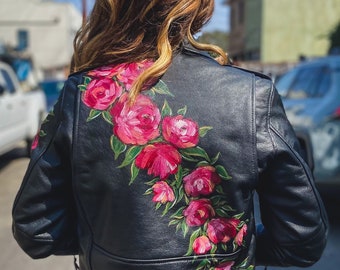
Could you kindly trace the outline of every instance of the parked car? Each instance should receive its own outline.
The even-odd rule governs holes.
[[[39,128],[41,121],[46,114],[46,105],[45,96],[42,90],[38,89],[27,92],[23,91],[13,70],[7,63],[0,62],[0,141],[0,155],[1,155],[17,146],[19,142],[26,141],[27,145],[27,149],[29,149],[32,141]]]
[[[48,111],[50,111],[53,107],[58,98],[63,87],[65,82],[65,80],[61,79],[52,79],[50,80],[45,80],[39,83],[40,88],[44,91],[46,97],[47,107]]]
[[[314,174],[316,179],[316,183],[320,190],[330,192],[339,192],[340,188],[340,56],[329,56],[303,62],[298,65],[281,76],[276,82],[276,86],[282,97],[287,116],[293,126],[297,131],[303,130],[309,135],[305,138],[299,137],[301,143],[307,145],[306,140],[310,140],[312,149],[307,151],[312,153],[314,161]]]

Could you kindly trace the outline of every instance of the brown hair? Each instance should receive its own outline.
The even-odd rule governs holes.
[[[214,52],[220,56],[218,62],[224,65],[227,61],[227,55],[218,46],[198,43],[193,37],[211,17],[214,6],[214,0],[96,0],[95,4],[90,16],[77,33],[74,42],[74,53],[71,68],[71,73],[90,67],[119,63],[141,61],[145,59],[152,59],[156,62],[138,77],[130,92],[130,97],[134,100],[145,82],[151,79],[163,75],[171,63],[173,53],[180,48],[185,37],[196,49]]]

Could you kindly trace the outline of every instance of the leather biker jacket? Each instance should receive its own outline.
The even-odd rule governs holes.
[[[22,249],[33,258],[42,258],[52,254],[61,255],[79,254],[81,270],[184,269],[253,269],[255,265],[308,266],[319,260],[325,246],[328,227],[326,213],[313,181],[312,173],[301,156],[298,142],[285,114],[280,98],[270,79],[263,75],[230,66],[220,66],[208,56],[185,47],[174,59],[169,69],[151,89],[142,94],[130,108],[126,103],[126,93],[131,77],[123,77],[134,72],[132,65],[87,70],[70,75],[56,105],[43,124],[34,144],[30,163],[13,207],[13,234]],[[254,194],[256,190],[259,196],[262,224],[254,218]],[[143,66],[137,63],[136,70]]]

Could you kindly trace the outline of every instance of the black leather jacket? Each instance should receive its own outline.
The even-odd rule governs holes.
[[[287,119],[279,96],[270,79],[262,75],[229,66],[221,66],[207,56],[190,49],[184,49],[174,59],[169,69],[154,88],[136,103],[147,107],[146,111],[131,110],[138,115],[135,119],[122,106],[124,89],[110,89],[118,95],[114,109],[100,108],[86,93],[94,81],[104,87],[90,70],[73,74],[68,79],[54,110],[43,124],[33,148],[31,161],[13,207],[13,233],[20,246],[33,258],[42,258],[52,254],[63,255],[79,254],[81,270],[180,269],[239,269],[253,269],[254,265],[309,266],[319,259],[325,247],[328,223],[322,202],[314,185],[312,173],[301,156],[297,139]],[[263,226],[256,226],[253,201],[255,190],[259,195]],[[150,126],[158,125],[155,130],[133,129],[136,118]],[[169,127],[172,123],[181,124],[178,133]],[[129,126],[118,126],[128,118]],[[103,68],[101,76],[108,76]]]

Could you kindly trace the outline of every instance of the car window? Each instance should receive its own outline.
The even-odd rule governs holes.
[[[15,87],[12,81],[10,76],[6,70],[0,69],[0,84],[3,88],[4,86],[5,91],[8,91],[10,93],[14,93],[15,91]]]
[[[326,66],[313,66],[309,67],[305,67],[298,69],[293,73],[288,73],[281,78],[277,84],[277,87],[287,98],[294,99],[315,98],[324,96],[330,87],[331,79],[331,70]]]

